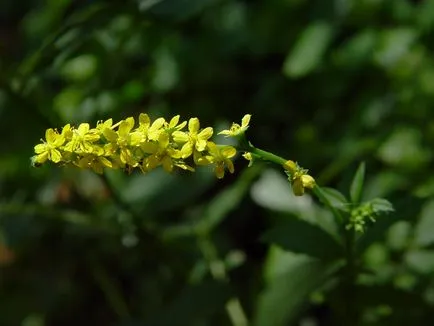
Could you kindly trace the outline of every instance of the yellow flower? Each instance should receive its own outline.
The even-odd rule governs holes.
[[[65,145],[65,150],[67,151],[81,153],[93,153],[93,143],[99,140],[100,137],[96,129],[90,129],[89,123],[81,123],[78,128],[73,130],[72,138],[69,143]]]
[[[138,161],[132,151],[130,147],[139,145],[140,140],[137,134],[131,133],[135,123],[134,118],[130,117],[120,122],[117,132],[109,128],[104,128],[103,133],[104,137],[110,142],[112,143],[115,148],[119,148],[119,157],[122,164],[126,164],[135,167],[138,165]]]
[[[34,164],[40,164],[44,163],[47,159],[53,161],[51,162],[57,163],[61,161],[62,157],[61,153],[58,149],[65,141],[64,135],[60,135],[51,128],[45,131],[46,141],[42,140],[44,142],[41,144],[39,144],[34,147],[35,152],[37,155],[33,160]]]
[[[166,172],[172,172],[173,168],[175,164],[174,159],[178,159],[181,157],[180,152],[175,150],[170,147],[169,136],[167,132],[162,132],[159,136],[157,144],[153,143],[149,144],[146,149],[150,155],[143,160],[142,171],[146,172],[155,168],[161,164]]]
[[[182,158],[186,158],[190,156],[195,150],[199,152],[204,151],[207,145],[208,139],[212,137],[213,133],[213,127],[208,127],[200,131],[200,123],[198,118],[190,118],[188,125],[188,132],[176,131],[172,134],[173,138],[176,143],[184,144],[181,149]]]
[[[165,126],[166,122],[164,118],[157,118],[151,125],[151,120],[149,116],[142,112],[139,116],[139,125],[136,130],[132,134],[132,136],[141,143],[150,140],[154,140],[154,141],[158,140],[159,135]],[[172,123],[173,118],[170,122]]]
[[[229,130],[224,130],[218,133],[219,134],[224,135],[227,137],[235,137],[245,133],[246,130],[248,129],[251,116],[250,114],[246,114],[242,119],[241,125],[237,124],[238,123],[233,123]]]
[[[215,168],[214,170],[216,177],[220,179],[224,177],[225,173],[225,167],[230,173],[234,173],[234,166],[231,160],[236,154],[236,149],[231,146],[218,146],[212,142],[208,142],[207,147],[209,155],[203,157],[198,160],[198,164],[202,165],[211,164],[215,164]]]

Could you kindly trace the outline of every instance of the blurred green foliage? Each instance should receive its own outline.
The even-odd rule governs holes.
[[[199,116],[205,125],[223,126],[250,112],[253,116],[248,136],[255,145],[301,163],[317,178],[319,184],[334,187],[363,201],[380,196],[390,199],[396,212],[380,217],[363,236],[358,251],[365,268],[352,292],[359,319],[352,325],[428,325],[434,323],[434,178],[432,174],[434,134],[434,60],[431,36],[434,25],[434,1],[384,0],[135,0],[117,1],[80,0],[4,1],[0,2],[0,326],[91,325],[230,325],[227,308],[240,318],[239,326],[245,324],[238,308],[242,306],[252,326],[302,325],[339,325],[348,300],[332,276],[337,267],[314,258],[334,256],[335,252],[321,246],[321,238],[337,247],[336,227],[329,214],[310,196],[294,198],[284,175],[267,165],[247,169],[242,159],[236,162],[236,175],[217,182],[209,170],[171,175],[158,171],[148,175],[108,173],[101,177],[83,171],[50,167],[31,168],[29,158],[46,128],[108,118],[120,119],[146,111],[153,117],[180,114],[185,118]],[[350,186],[360,161],[366,161],[366,187]]]

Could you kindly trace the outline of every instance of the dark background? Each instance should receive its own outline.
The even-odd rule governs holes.
[[[310,196],[294,198],[282,172],[267,164],[248,169],[242,158],[235,161],[236,173],[218,182],[209,169],[169,175],[159,170],[146,175],[108,171],[102,178],[87,171],[46,166],[37,169],[29,166],[34,147],[48,128],[112,117],[116,120],[146,112],[153,117],[180,115],[185,119],[198,116],[202,125],[221,129],[250,112],[252,116],[248,137],[257,146],[298,162],[309,170],[320,184],[335,187],[345,192],[361,160],[368,164],[364,198],[383,196],[393,203],[397,212],[378,222],[382,230],[361,258],[370,272],[360,276],[357,303],[360,319],[353,325],[427,325],[434,319],[434,190],[433,161],[434,129],[434,66],[433,51],[434,1],[382,0],[164,0],[86,1],[82,0],[10,1],[0,2],[0,326],[88,325],[231,325],[224,304],[235,297],[253,325],[335,325],[343,300],[334,290],[333,279],[322,283],[315,266],[307,257],[281,250],[260,240],[263,233],[282,219],[322,212]]]

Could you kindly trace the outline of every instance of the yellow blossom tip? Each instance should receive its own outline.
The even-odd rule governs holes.
[[[245,133],[249,126],[249,124],[251,116],[250,114],[246,114],[242,119],[241,125],[240,125],[236,123],[232,123],[231,127],[227,130],[223,130],[218,133],[219,135],[223,135],[226,137],[236,137]]]

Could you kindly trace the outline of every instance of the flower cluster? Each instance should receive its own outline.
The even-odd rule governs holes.
[[[33,166],[38,166],[48,161],[64,165],[71,165],[86,169],[91,169],[98,173],[102,173],[104,168],[131,170],[136,168],[145,173],[161,166],[168,172],[172,172],[175,168],[194,171],[195,166],[213,165],[215,173],[218,178],[223,178],[225,171],[234,172],[234,166],[232,160],[237,152],[235,147],[216,144],[210,140],[213,135],[213,127],[201,128],[199,118],[192,118],[188,121],[180,121],[179,114],[167,122],[163,117],[152,121],[147,114],[141,113],[137,122],[132,116],[114,124],[112,119],[98,122],[94,129],[87,123],[82,123],[76,128],[67,123],[60,132],[51,128],[46,131],[44,140],[34,148],[36,155],[32,157]],[[250,115],[246,115],[241,126],[220,132],[228,136],[237,136],[241,128],[247,129]]]

